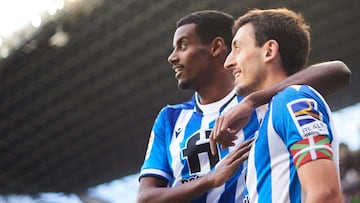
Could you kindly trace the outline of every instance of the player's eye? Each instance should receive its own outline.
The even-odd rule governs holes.
[[[241,49],[240,48],[239,44],[235,42],[236,43],[233,43],[232,47],[232,51],[236,52],[234,53],[239,53]]]
[[[187,48],[187,44],[185,43],[181,43],[180,42],[179,47],[181,50],[185,50]]]
[[[231,52],[237,55],[238,54],[241,52],[241,48],[236,46],[233,46]]]

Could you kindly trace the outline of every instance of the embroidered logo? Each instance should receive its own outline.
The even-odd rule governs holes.
[[[181,133],[182,129],[183,128],[177,128],[175,131],[175,137],[179,137],[177,136]]]

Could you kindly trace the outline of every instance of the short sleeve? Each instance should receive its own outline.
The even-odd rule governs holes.
[[[167,126],[168,126],[167,112],[167,108],[165,106],[160,112],[154,122],[151,133],[149,139],[146,153],[144,162],[141,168],[140,174],[140,178],[147,176],[153,176],[163,178],[170,182],[171,182],[172,178],[171,171],[168,160],[168,148],[165,146],[168,146],[167,141],[167,134],[169,134]]]
[[[332,136],[329,115],[329,111],[325,102],[314,89],[307,86],[291,86],[275,96],[272,103],[273,105],[272,109],[274,129],[284,142],[292,155],[296,166],[299,167],[309,161],[325,158],[328,159],[332,159],[332,151],[331,146]]]

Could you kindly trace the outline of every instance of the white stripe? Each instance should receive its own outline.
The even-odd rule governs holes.
[[[243,167],[243,169],[240,176],[237,181],[237,186],[236,191],[235,202],[242,202],[243,200],[243,196],[245,184],[245,179],[246,167]],[[242,164],[245,166],[247,165],[246,161]]]
[[[219,200],[221,196],[220,194],[224,191],[224,186],[225,186],[224,184],[221,186],[208,191],[207,194],[206,203],[217,203]]]
[[[316,152],[314,148],[315,148],[315,144],[314,139],[315,138],[311,137],[309,139],[309,150],[311,157],[312,160],[315,160],[316,158]]]
[[[253,145],[249,153],[247,169],[248,170],[246,179],[246,183],[249,197],[252,197],[251,202],[256,203],[258,202],[258,195],[256,187],[257,183],[256,169],[255,166],[255,153],[254,149],[256,148],[256,144],[257,143],[253,142]]]
[[[283,142],[280,137],[275,131],[273,127],[272,119],[272,112],[273,110],[271,106],[268,124],[267,125],[268,141],[269,153],[271,158],[270,161],[271,173],[272,199],[278,202],[290,202],[290,198],[288,190],[289,186],[290,178],[289,164],[286,164],[290,162],[286,146]]]
[[[198,158],[200,163],[201,170],[199,170],[203,173],[198,173],[199,176],[201,176],[205,175],[210,172],[211,168],[210,163],[208,152],[203,152],[198,154]]]
[[[192,115],[193,111],[191,110],[182,110],[180,114],[178,119],[174,127],[174,130],[171,143],[170,144],[170,151],[172,159],[172,167],[174,174],[175,180],[173,184],[173,186],[175,186],[181,184],[182,175],[180,169],[182,169],[183,165],[181,161],[180,152],[180,147],[179,143],[184,139],[185,126],[181,126],[185,123],[188,123]],[[175,131],[180,128],[182,128],[181,132],[180,132],[176,138],[175,134],[176,136]]]
[[[163,177],[170,181],[171,181],[172,177],[168,174],[160,170],[156,169],[143,169],[145,170],[141,170],[140,176],[149,174],[162,176]]]

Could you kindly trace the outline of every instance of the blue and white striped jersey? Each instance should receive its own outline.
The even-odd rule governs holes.
[[[163,108],[158,115],[153,126],[145,159],[140,174],[140,178],[146,176],[155,176],[160,177],[168,181],[169,187],[173,187],[181,184],[185,184],[208,173],[215,168],[217,163],[226,156],[234,147],[222,150],[218,147],[218,155],[214,156],[210,152],[209,136],[216,119],[221,113],[226,111],[240,101],[242,97],[236,96],[234,89],[233,91],[220,101],[205,105],[201,105],[198,100],[196,93],[190,101],[176,105],[169,105]],[[242,165],[236,175],[222,186],[209,191],[192,202],[238,202],[243,200],[244,178],[245,171]],[[253,136],[259,125],[256,112],[254,112],[248,125],[237,134],[239,138],[236,141],[236,147],[244,140]]]
[[[256,140],[250,152],[248,160],[245,195],[244,202],[259,203],[269,203],[273,202],[280,203],[299,203],[304,201],[305,194],[302,191],[297,172],[298,167],[310,161],[322,158],[333,159],[339,170],[338,142],[331,119],[331,113],[329,108],[322,96],[309,86],[299,85],[295,85],[287,88],[275,95],[269,105],[263,121],[260,125],[259,131],[256,136]]]

